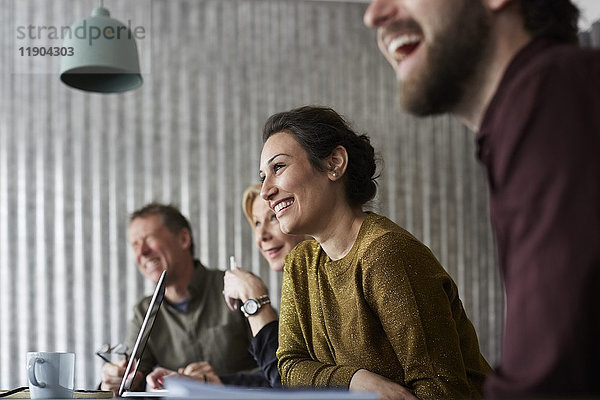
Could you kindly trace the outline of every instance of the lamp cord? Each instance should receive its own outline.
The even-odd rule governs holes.
[[[25,390],[29,388],[27,386],[23,386],[15,389],[0,393],[0,397],[7,397],[14,394]]]

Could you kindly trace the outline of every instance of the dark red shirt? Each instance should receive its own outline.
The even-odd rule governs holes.
[[[536,39],[520,51],[508,67],[484,117],[481,129],[477,136],[478,157],[486,168],[489,185],[491,217],[506,294],[506,318],[500,363],[486,383],[487,397],[511,397],[600,395],[600,248],[600,51]]]

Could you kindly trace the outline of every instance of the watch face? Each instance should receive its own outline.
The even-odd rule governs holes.
[[[248,315],[252,315],[256,313],[258,310],[258,302],[254,299],[248,299],[244,304],[244,310]]]

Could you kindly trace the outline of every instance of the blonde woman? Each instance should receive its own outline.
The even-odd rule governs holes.
[[[278,318],[276,312],[270,303],[266,287],[261,279],[253,274],[240,268],[226,272],[224,280],[224,293],[229,307],[233,310],[238,300],[242,304],[241,308],[249,322],[253,336],[250,346],[250,351],[264,375],[268,380],[271,387],[281,387],[281,382],[275,354],[278,346]],[[305,237],[288,235],[282,232],[274,212],[260,196],[261,184],[256,184],[251,186],[244,192],[242,205],[245,215],[254,230],[255,243],[273,271],[282,272],[285,256]]]

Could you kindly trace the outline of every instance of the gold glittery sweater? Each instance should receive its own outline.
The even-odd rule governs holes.
[[[282,291],[279,334],[278,365],[284,386],[348,386],[353,375],[359,369],[369,370],[410,389],[418,398],[481,398],[484,376],[492,370],[481,354],[476,333],[463,308],[456,285],[428,248],[408,232],[385,217],[370,213],[362,225],[354,245],[344,258],[332,262],[316,241],[303,241],[286,257]]]

